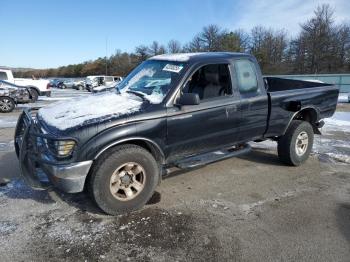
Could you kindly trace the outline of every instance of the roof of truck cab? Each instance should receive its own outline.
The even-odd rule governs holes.
[[[193,62],[202,60],[219,59],[228,59],[236,57],[251,57],[251,55],[249,54],[244,53],[226,52],[198,52],[196,53],[184,53],[168,54],[164,54],[151,57],[149,60],[162,60],[166,61],[183,62]]]

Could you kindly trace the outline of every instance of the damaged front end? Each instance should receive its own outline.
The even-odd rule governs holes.
[[[51,184],[67,193],[73,193],[83,191],[86,178],[93,161],[73,162],[71,160],[76,152],[75,148],[78,142],[75,138],[69,137],[57,137],[48,133],[42,128],[30,110],[24,110],[18,120],[15,132],[15,148],[17,156],[19,160],[21,174],[26,183],[34,189],[43,190],[49,188]]]

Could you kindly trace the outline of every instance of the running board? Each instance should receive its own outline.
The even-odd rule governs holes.
[[[244,154],[245,154],[251,151],[251,148],[249,144],[245,144],[245,145],[238,146],[234,146],[223,150],[219,150],[201,154],[185,158],[179,161],[175,162],[175,166],[181,169],[187,169],[194,168],[202,166],[219,161]]]

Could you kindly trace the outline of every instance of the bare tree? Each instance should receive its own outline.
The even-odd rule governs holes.
[[[284,30],[276,31],[259,26],[252,29],[251,35],[250,48],[250,52],[256,57],[264,71],[270,73],[275,73],[286,67],[287,57],[288,44],[287,35]]]
[[[158,55],[160,46],[158,42],[157,41],[153,41],[151,45],[149,47],[149,55],[152,56]]]
[[[314,17],[309,20],[305,23],[301,25],[302,29],[300,36],[302,42],[305,46],[305,56],[306,70],[310,73],[318,73],[331,70],[330,66],[332,64],[331,60],[334,58],[331,54],[332,44],[332,40],[335,35],[335,28],[333,24],[333,9],[329,5],[325,4],[326,5],[319,6],[314,13]]]
[[[204,47],[203,46],[202,41],[199,35],[196,35],[192,40],[192,41],[187,44],[183,47],[183,52],[199,52],[204,51]]]
[[[139,61],[143,61],[147,59],[149,56],[149,51],[148,47],[144,45],[140,45],[135,48],[135,53],[138,58]]]
[[[245,52],[248,50],[249,44],[249,35],[242,30],[237,30],[233,32],[224,33],[222,38],[221,41],[221,47],[222,51],[239,52]]]
[[[219,26],[215,25],[209,25],[205,27],[204,27],[202,31],[199,36],[199,38],[205,51],[219,51],[222,49],[221,46],[221,42],[223,35],[223,31]]]
[[[175,40],[170,40],[168,43],[168,52],[171,53],[180,53],[181,51],[181,45],[179,41]]]

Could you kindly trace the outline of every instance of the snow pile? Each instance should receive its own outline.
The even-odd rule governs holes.
[[[15,127],[17,123],[17,117],[9,116],[11,117],[5,116],[1,116],[0,121],[0,128],[8,128]]]
[[[200,52],[197,53],[186,53],[170,54],[166,54],[154,56],[151,58],[149,59],[154,60],[158,60],[171,61],[182,62],[186,62],[192,57],[197,55],[204,54]]]
[[[350,112],[336,112],[332,118],[328,118],[324,119],[325,124],[321,131],[323,131],[327,132],[328,131],[338,131],[349,132],[350,134]]]
[[[350,93],[340,93],[338,97],[338,103],[349,103],[350,101],[349,102]]]
[[[133,113],[139,110],[142,103],[142,101],[134,100],[135,96],[126,93],[122,94],[112,93],[109,92],[92,96],[72,99],[68,101],[55,103],[49,106],[39,109],[38,115],[48,124],[55,127],[60,130],[64,130],[76,126],[84,124],[86,122],[96,122],[109,119],[116,116]]]
[[[37,99],[40,101],[53,101],[68,100],[72,98],[70,97],[42,97],[42,96]]]

